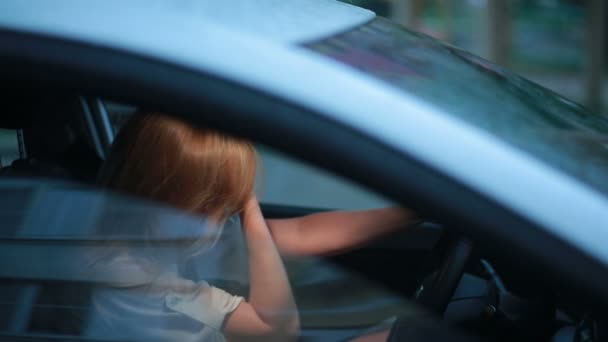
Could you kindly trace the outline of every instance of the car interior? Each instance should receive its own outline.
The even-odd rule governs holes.
[[[495,341],[574,341],[586,334],[594,336],[586,341],[597,340],[600,329],[598,322],[586,309],[562,304],[553,292],[531,283],[515,267],[495,262],[470,241],[445,230],[440,223],[431,220],[356,250],[318,260],[285,260],[290,276],[305,267],[320,270],[323,264],[341,270],[332,277],[318,281],[296,282],[292,284],[302,320],[302,341],[319,340],[321,336],[332,336],[331,340],[342,340],[387,321],[396,316],[433,314],[469,333]],[[68,182],[94,188],[97,174],[113,135],[127,118],[132,107],[119,105],[97,98],[71,93],[18,89],[3,95],[5,114],[0,120],[0,127],[15,137],[18,154],[14,160],[0,166],[0,182],[23,179],[35,182]],[[62,340],[93,341],[82,336],[89,307],[92,284],[78,281],[61,281],[37,278],[35,274],[20,277],[0,271],[0,340],[49,341]],[[266,218],[296,217],[327,209],[270,203],[261,203]],[[8,224],[15,193],[0,187],[3,211],[3,243],[11,245],[12,224]],[[231,290],[246,295],[246,285],[236,283]],[[22,267],[27,268],[32,261],[25,260]]]

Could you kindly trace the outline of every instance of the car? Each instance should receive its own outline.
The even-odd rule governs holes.
[[[265,162],[262,208],[266,217],[293,217],[330,209],[357,209],[397,204],[414,209],[426,222],[339,256],[285,259],[302,321],[300,340],[344,340],[390,327],[396,316],[422,319],[430,316],[425,340],[433,340],[433,330],[499,341],[600,341],[608,339],[608,248],[608,120],[577,104],[470,53],[402,27],[361,8],[331,0],[122,1],[114,0],[69,1],[4,0],[0,5],[0,76],[3,86],[2,140],[13,144],[3,149],[0,188],[2,235],[0,252],[1,340],[46,341],[63,340],[92,341],[108,338],[86,332],[92,312],[91,293],[109,279],[87,267],[86,257],[114,241],[141,245],[141,235],[98,235],[108,215],[122,218],[117,226],[157,217],[161,239],[150,242],[156,248],[175,248],[181,239],[202,234],[192,217],[158,204],[107,192],[95,185],[96,175],[117,132],[137,108],[153,108],[199,126],[212,128],[255,141]],[[184,270],[190,277],[207,279],[235,293],[247,294],[247,279],[237,247],[216,248]],[[228,231],[220,240],[228,246],[244,246],[238,231]],[[177,232],[167,229],[177,224],[184,229]]]

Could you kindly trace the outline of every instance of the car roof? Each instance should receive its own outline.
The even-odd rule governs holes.
[[[80,27],[89,25],[92,20],[101,31],[106,26],[119,24],[124,30],[123,34],[136,34],[137,30],[128,30],[136,26],[145,27],[151,36],[162,30],[175,32],[192,23],[203,28],[207,25],[213,25],[242,34],[259,37],[276,42],[288,44],[316,40],[336,34],[360,25],[374,18],[375,14],[369,10],[332,0],[292,0],[288,1],[274,0],[178,0],[136,0],[124,1],[118,0],[86,1],[62,0],[50,2],[46,1],[3,1],[0,5],[0,25],[21,28],[25,30],[42,30],[52,32],[54,27],[45,25],[57,20],[62,20],[64,25],[71,27]],[[199,41],[204,44],[204,36]]]
[[[608,265],[608,250],[604,247],[608,238],[608,230],[600,228],[608,221],[608,202],[605,195],[489,134],[450,116],[442,109],[340,63],[301,47],[297,43],[335,33],[338,28],[313,35],[295,35],[299,39],[281,39],[259,33],[251,34],[224,22],[202,20],[188,11],[170,11],[160,5],[148,6],[150,2],[141,0],[128,2],[98,0],[83,2],[75,0],[58,0],[51,2],[31,0],[5,0],[0,3],[0,30],[49,37],[141,57],[201,74],[214,76],[277,97],[353,129],[449,177],[459,183],[544,228],[552,235],[569,242]],[[340,29],[363,24],[374,16],[335,1],[323,0],[293,1],[294,6],[277,7],[274,17],[297,16],[298,10],[311,11],[313,6],[332,8],[322,20],[328,21],[361,12],[359,19],[342,25]],[[260,7],[256,19],[263,22],[265,8]],[[441,190],[430,188],[429,192],[439,197],[444,195]],[[158,1],[153,4],[175,4],[179,2]],[[70,56],[53,56],[66,62]],[[273,1],[265,0],[259,2],[272,6]],[[471,150],[477,155],[484,158],[471,158]],[[312,16],[304,23],[314,25]],[[236,0],[223,0],[227,5]]]

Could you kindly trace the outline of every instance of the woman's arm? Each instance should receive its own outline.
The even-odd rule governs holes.
[[[357,247],[379,237],[419,221],[415,213],[407,209],[401,208],[386,208],[382,209],[349,212],[343,211],[324,212],[291,219],[271,219],[266,221],[271,233],[280,252],[289,255],[325,255],[337,253]]]
[[[296,337],[299,329],[299,320],[295,303],[283,264],[255,197],[252,197],[246,206],[241,216],[243,227],[249,251],[250,275],[250,295],[248,303],[242,302],[233,313],[229,315],[225,323],[224,332],[228,339],[239,340],[284,340]]]

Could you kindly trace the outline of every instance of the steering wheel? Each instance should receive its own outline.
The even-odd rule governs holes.
[[[444,230],[442,237],[438,243],[440,256],[440,262],[437,270],[428,281],[423,282],[416,295],[416,300],[434,313],[441,316],[443,315],[462,277],[468,259],[471,253],[473,245],[472,241],[460,235],[450,232]]]

